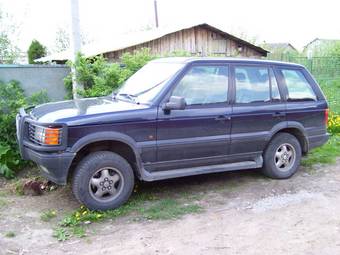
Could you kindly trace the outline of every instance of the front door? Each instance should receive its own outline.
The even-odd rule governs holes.
[[[168,112],[163,111],[161,104],[158,111],[157,136],[157,160],[160,166],[153,169],[154,170],[189,167],[200,165],[212,164],[216,164],[222,161],[229,153],[230,134],[231,124],[230,120],[231,108],[228,103],[228,94],[229,70],[227,65],[199,64],[201,65],[192,65],[174,87],[169,96],[176,96],[184,98],[187,105],[184,110],[172,110]]]

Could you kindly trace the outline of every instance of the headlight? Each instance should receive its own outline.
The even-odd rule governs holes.
[[[32,124],[30,124],[29,127],[29,139],[33,142],[42,145],[59,145],[61,144],[62,130],[61,128],[47,127],[40,126]]]

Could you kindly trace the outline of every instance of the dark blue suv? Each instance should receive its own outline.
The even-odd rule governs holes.
[[[71,178],[74,196],[89,208],[102,210],[115,208],[127,201],[134,187],[135,178],[145,181],[152,181],[194,175],[236,170],[260,168],[266,176],[279,179],[290,178],[297,170],[300,163],[301,155],[326,142],[328,138],[326,127],[328,112],[327,102],[317,83],[306,69],[300,65],[279,62],[245,59],[215,58],[165,58],[150,62],[128,79],[118,91],[107,97],[76,100],[45,104],[28,109],[21,109],[17,117],[17,134],[22,158],[35,161],[41,168],[43,176],[58,184],[65,184]]]

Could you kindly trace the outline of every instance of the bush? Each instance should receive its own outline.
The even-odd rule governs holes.
[[[116,89],[128,78],[156,56],[150,55],[149,49],[143,49],[139,51],[135,51],[133,54],[129,53],[124,53],[121,59],[121,64],[115,63],[108,63],[105,58],[101,56],[92,58],[87,58],[80,54],[77,57],[75,63],[68,62],[68,66],[76,68],[76,80],[78,83],[83,85],[84,91],[78,91],[79,94],[85,97],[91,97],[104,96],[109,94]],[[72,76],[70,73],[63,81],[68,92],[67,98],[72,98]]]
[[[331,112],[329,112],[328,127],[328,132],[332,134],[340,134],[340,115],[337,115]]]
[[[26,164],[21,159],[19,153],[17,144],[16,139],[16,128],[15,119],[18,112],[19,108],[41,103],[47,102],[48,98],[45,90],[26,98],[23,91],[18,82],[14,81],[11,81],[7,83],[0,82],[0,174],[8,178],[14,177],[14,173]]]

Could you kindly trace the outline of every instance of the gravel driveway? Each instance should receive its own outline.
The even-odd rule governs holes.
[[[195,185],[195,193],[198,187],[204,187],[199,201],[205,212],[192,215],[187,215],[177,220],[163,221],[146,221],[134,222],[128,217],[115,220],[109,220],[91,225],[91,232],[86,238],[69,240],[61,243],[52,237],[52,229],[55,223],[45,223],[40,220],[41,211],[51,208],[57,208],[59,214],[64,211],[72,210],[78,206],[67,188],[39,197],[4,196],[8,204],[0,210],[0,254],[141,254],[277,254],[340,254],[340,158],[336,165],[316,166],[314,170],[301,168],[298,174],[288,180],[270,180],[253,171],[246,171],[185,178],[175,181],[150,184],[166,188],[172,194],[178,189],[191,189]],[[10,230],[18,234],[13,238],[8,238],[3,235]]]

